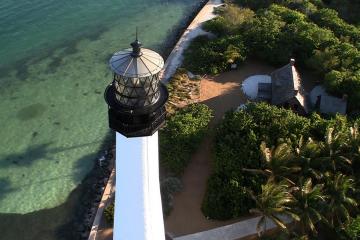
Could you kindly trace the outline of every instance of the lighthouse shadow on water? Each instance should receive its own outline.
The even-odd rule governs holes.
[[[86,5],[80,2],[38,0],[30,2],[22,0],[16,2],[4,0],[0,13],[4,20],[0,22],[0,43],[2,47],[0,51],[0,121],[1,125],[0,152],[0,218],[1,239],[31,240],[36,239],[56,240],[65,239],[77,239],[81,230],[79,226],[83,216],[82,207],[87,190],[86,184],[91,184],[89,179],[96,173],[91,172],[98,156],[106,148],[103,144],[109,131],[107,123],[107,108],[102,95],[103,90],[112,77],[111,72],[104,61],[111,53],[128,46],[130,40],[134,39],[134,30],[137,25],[141,31],[141,40],[150,48],[157,46],[157,50],[162,47],[157,44],[163,42],[169,30],[187,17],[196,4],[191,0],[160,1],[125,0],[115,3],[109,0],[101,1],[89,0]],[[95,38],[86,37],[95,32],[100,32]]]

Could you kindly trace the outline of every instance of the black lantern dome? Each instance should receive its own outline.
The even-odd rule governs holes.
[[[147,136],[151,135],[159,129],[165,120],[165,109],[164,105],[168,97],[168,93],[166,88],[160,81],[159,74],[164,65],[164,60],[159,54],[151,50],[143,48],[141,43],[137,39],[131,44],[132,48],[126,49],[115,53],[110,60],[110,67],[114,73],[114,78],[112,83],[107,88],[105,92],[105,98],[109,106],[109,124],[112,129],[128,137],[134,137]]]

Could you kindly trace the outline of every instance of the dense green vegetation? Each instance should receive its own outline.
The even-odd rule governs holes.
[[[338,11],[342,18],[346,20],[351,23],[357,24],[359,27],[360,21],[360,2],[355,0],[322,0],[325,5]]]
[[[350,223],[346,226],[345,231],[351,240],[355,240],[360,238],[360,216],[355,217],[357,218],[351,219]]]
[[[217,36],[208,40],[203,37],[196,39],[185,54],[185,67],[192,71],[199,73],[211,73],[216,74],[229,68],[229,62],[242,63],[248,56],[262,59],[274,65],[278,66],[288,63],[290,58],[295,58],[299,66],[312,69],[319,73],[322,81],[329,92],[340,97],[344,94],[348,95],[350,112],[360,108],[360,54],[359,47],[360,32],[359,28],[349,24],[339,17],[337,12],[327,8],[322,8],[323,4],[309,1],[278,1],[283,5],[271,4],[275,1],[254,1],[240,0],[236,2],[247,6],[251,6],[256,12],[230,4],[218,11],[220,16],[206,23],[205,28]]]
[[[360,24],[360,2],[355,0],[238,0],[230,1],[226,0],[227,4],[228,3],[234,2],[243,7],[247,7],[256,10],[269,7],[273,3],[282,5],[299,10],[307,14],[313,13],[318,8],[331,8],[337,11],[342,18],[351,23],[358,25]]]
[[[256,213],[261,216],[258,226],[260,235],[266,223],[265,218],[271,218],[286,233],[284,239],[318,239],[318,233],[325,239],[359,239],[359,215],[360,140],[358,125],[359,121],[338,115],[330,119],[325,119],[315,113],[307,118],[299,116],[291,111],[261,103],[247,105],[246,109],[235,112],[228,112],[216,131],[215,135],[213,173],[208,182],[208,187],[202,206],[203,213],[208,217],[214,219],[228,219],[238,217],[249,212]],[[208,73],[217,74],[228,69],[232,63],[240,64],[249,57],[255,57],[277,66],[288,63],[290,58],[295,58],[298,67],[310,69],[318,73],[321,81],[329,92],[337,96],[348,95],[348,111],[357,113],[360,107],[360,28],[351,24],[359,20],[353,17],[358,14],[348,14],[351,1],[342,1],[342,8],[338,7],[341,0],[228,0],[225,7],[217,9],[219,16],[203,25],[212,35],[195,39],[185,53],[185,67],[194,73]],[[279,214],[287,215],[296,223],[290,233]],[[353,3],[354,10],[360,6]]]
[[[295,141],[299,138],[301,134],[308,136],[310,131],[310,120],[299,116],[292,112],[263,104],[256,105],[252,104],[248,106],[246,111],[234,112],[227,113],[223,121],[217,128],[215,138],[215,151],[213,175],[210,179],[208,185],[208,190],[203,205],[203,211],[206,216],[216,219],[226,219],[238,217],[248,212],[249,209],[255,206],[255,202],[251,198],[245,188],[250,188],[256,193],[260,192],[261,186],[266,180],[266,177],[248,172],[240,171],[244,168],[250,168],[254,169],[264,167],[264,163],[261,159],[261,151],[258,149],[262,141],[266,141],[270,145],[275,145],[279,139],[285,139],[289,138]],[[271,120],[276,118],[276,122]]]
[[[187,164],[190,159],[191,154],[198,146],[207,130],[208,125],[212,117],[212,112],[205,104],[191,104],[177,111],[168,119],[164,128],[160,130],[160,160],[163,166],[169,170],[172,174],[178,175],[182,173]]]
[[[344,38],[345,41],[349,42],[354,45],[359,49],[360,47],[360,28],[357,27],[353,25],[347,23],[342,19],[338,16],[338,14],[335,10],[326,8],[317,11],[310,15],[311,19],[318,25],[332,30],[335,34],[336,36],[340,38]]]
[[[109,204],[105,209],[104,212],[105,218],[108,223],[113,224],[114,222],[114,212],[115,208],[114,207],[114,203]]]
[[[228,112],[216,131],[215,144],[214,172],[209,180],[207,192],[203,204],[203,211],[206,216],[217,219],[226,219],[238,217],[250,211],[272,219],[283,229],[287,228],[277,214],[286,214],[293,218],[297,226],[292,233],[298,236],[305,236],[316,239],[320,226],[339,235],[335,239],[346,237],[351,233],[358,234],[356,220],[351,220],[358,212],[357,205],[359,200],[358,195],[360,151],[359,153],[360,139],[357,123],[339,115],[332,119],[326,120],[315,114],[308,118],[299,116],[291,111],[262,103],[258,104],[251,103],[247,105],[246,109],[235,112]],[[260,220],[258,228],[260,233],[263,228],[264,221]]]
[[[189,69],[197,73],[206,73],[217,74],[224,71],[229,67],[231,63],[239,63],[243,61],[246,57],[247,51],[241,39],[239,36],[222,38],[217,39],[209,41],[208,37],[204,36],[200,36],[194,40],[190,47],[185,51],[185,59],[183,64],[185,68]]]

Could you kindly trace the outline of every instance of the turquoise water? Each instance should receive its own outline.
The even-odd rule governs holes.
[[[135,27],[139,27],[139,39],[148,47],[161,50],[165,39],[173,31],[173,27],[183,20],[199,1],[189,0],[79,0],[75,1],[65,0],[61,1],[49,0],[2,0],[0,4],[0,159],[0,213],[24,214],[45,209],[50,209],[63,204],[93,166],[102,144],[108,132],[106,108],[102,93],[112,77],[107,65],[108,59],[114,51],[126,47],[134,38]]]

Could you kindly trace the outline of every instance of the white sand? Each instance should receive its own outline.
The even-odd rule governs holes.
[[[271,77],[268,75],[255,75],[248,77],[242,84],[242,90],[247,97],[252,100],[254,100],[257,98],[258,90],[258,83],[271,83]]]
[[[181,37],[168,57],[165,63],[164,70],[161,74],[162,81],[166,83],[169,79],[175,72],[176,70],[181,64],[183,60],[183,53],[193,39],[201,35],[212,35],[208,32],[206,32],[200,27],[203,23],[216,17],[213,12],[216,7],[222,5],[221,0],[210,0],[200,11],[185,31]]]

